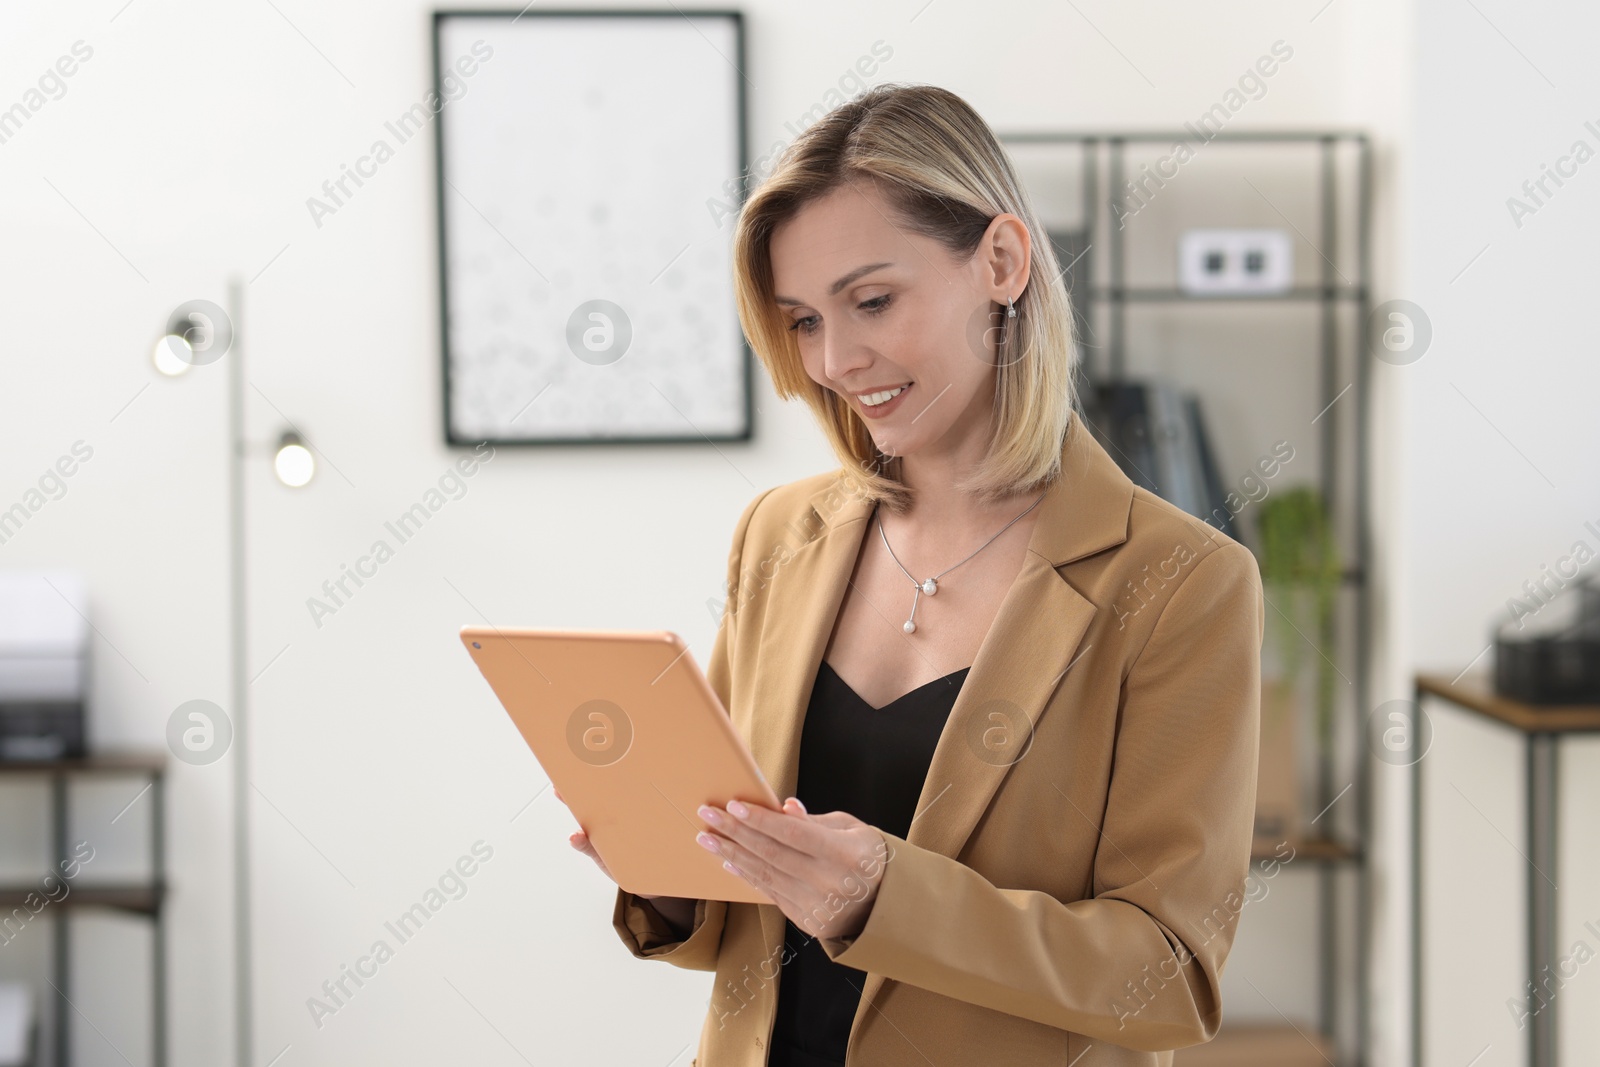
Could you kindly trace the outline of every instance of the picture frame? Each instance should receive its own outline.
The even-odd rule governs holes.
[[[732,283],[732,239],[748,164],[743,18],[738,10],[440,10],[433,17],[443,422],[448,445],[641,444],[748,440],[752,435],[751,354],[737,316]]]

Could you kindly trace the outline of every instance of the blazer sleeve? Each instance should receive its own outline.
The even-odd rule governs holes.
[[[997,887],[966,864],[885,833],[891,852],[867,921],[856,937],[820,940],[831,960],[938,993],[1136,1050],[1167,1051],[1209,1041],[1221,1022],[1221,974],[1236,931],[1250,869],[1259,749],[1260,653],[1264,621],[1260,574],[1249,549],[1232,542],[1200,559],[1170,600],[1126,677],[1107,804],[1094,859],[1093,897],[1065,902],[1043,891]]]
[[[728,902],[711,900],[697,900],[690,936],[680,939],[650,902],[617,887],[612,924],[624,944],[636,958],[664,961],[689,970],[716,970]],[[751,519],[760,502],[771,489],[759,493],[746,507],[737,523],[727,565],[727,601],[705,670],[709,683],[726,710],[731,706],[731,652],[736,636],[740,572],[743,547]]]

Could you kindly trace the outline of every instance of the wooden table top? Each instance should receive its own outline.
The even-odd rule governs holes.
[[[0,760],[0,774],[83,773],[121,774],[126,773],[160,774],[167,765],[167,752],[160,750],[129,750],[113,749],[93,752],[84,757],[42,760]]]
[[[1447,676],[1420,672],[1416,678],[1416,686],[1421,693],[1436,696],[1514,728],[1528,732],[1571,732],[1600,731],[1600,705],[1534,705],[1498,695],[1487,672],[1478,671],[1465,674],[1453,681]]]

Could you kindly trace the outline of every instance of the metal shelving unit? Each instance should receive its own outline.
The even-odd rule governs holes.
[[[1311,194],[1316,207],[1316,241],[1296,227],[1294,232],[1317,253],[1317,277],[1278,294],[1197,295],[1172,286],[1129,284],[1127,234],[1114,222],[1128,218],[1125,181],[1129,147],[1195,142],[1193,132],[1014,132],[999,136],[1009,152],[1024,146],[1063,146],[1081,152],[1081,248],[1056,244],[1083,328],[1104,321],[1097,339],[1105,353],[1104,367],[1085,360],[1085,376],[1095,384],[1125,379],[1127,323],[1130,307],[1282,304],[1312,307],[1321,314],[1314,359],[1308,361],[1324,413],[1343,398],[1354,404],[1352,440],[1341,440],[1339,418],[1319,419],[1320,460],[1317,483],[1335,527],[1349,519],[1343,586],[1349,601],[1347,624],[1353,678],[1346,737],[1334,732],[1334,747],[1346,742],[1349,784],[1336,774],[1335,751],[1318,746],[1315,791],[1324,812],[1350,792],[1355,809],[1346,832],[1296,842],[1297,854],[1316,866],[1318,1029],[1336,1045],[1340,1067],[1363,1067],[1368,1043],[1368,917],[1372,881],[1366,844],[1370,836],[1369,759],[1362,722],[1369,705],[1368,370],[1366,327],[1370,306],[1371,250],[1371,155],[1368,137],[1357,131],[1230,132],[1222,130],[1202,143],[1288,149],[1315,157]],[[1348,982],[1339,975],[1341,907],[1347,914],[1351,962]],[[1352,1038],[1340,1043],[1341,986],[1349,986]],[[1352,153],[1353,188],[1341,187],[1339,151]],[[1354,875],[1353,899],[1341,898],[1341,874]],[[1224,217],[1193,218],[1193,226],[1227,225],[1230,220]],[[1353,379],[1348,386],[1341,385],[1341,344]],[[1353,277],[1339,270],[1337,264],[1345,253],[1353,254]],[[1349,494],[1353,515],[1338,513],[1341,490]],[[1341,309],[1355,317],[1341,338]],[[1340,246],[1341,233],[1353,236],[1354,248]],[[1105,260],[1104,283],[1095,266]]]
[[[160,1067],[166,1063],[166,970],[164,912],[165,893],[164,790],[165,756],[160,753],[101,753],[84,757],[42,761],[0,761],[0,776],[46,776],[50,791],[50,837],[54,872],[64,871],[70,857],[68,840],[71,822],[70,781],[79,776],[136,776],[150,781],[150,878],[128,882],[72,882],[68,893],[39,913],[50,919],[53,997],[39,999],[53,1002],[53,1065],[64,1067],[70,1062],[70,1022],[74,1012],[68,1000],[71,995],[71,913],[80,908],[103,908],[148,918],[151,923],[151,1064]],[[35,883],[0,885],[0,916],[9,915],[39,893]]]

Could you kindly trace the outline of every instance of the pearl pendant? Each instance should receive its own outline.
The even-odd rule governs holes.
[[[933,596],[937,591],[937,581],[933,578],[928,578],[921,585],[922,592],[926,595]]]
[[[916,625],[914,621],[916,608],[921,595],[927,594],[931,596],[935,584],[932,578],[917,584],[913,578],[914,588],[914,595],[909,618],[902,625],[903,632],[909,635],[916,633]]]

